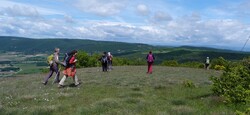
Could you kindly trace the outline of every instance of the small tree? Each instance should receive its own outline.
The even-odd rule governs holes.
[[[77,67],[89,67],[89,64],[88,64],[90,57],[87,53],[83,51],[79,51],[77,55],[78,63],[77,62]]]

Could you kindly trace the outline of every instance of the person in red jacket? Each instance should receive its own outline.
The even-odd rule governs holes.
[[[152,71],[152,66],[154,62],[155,58],[153,54],[152,55],[152,51],[150,51],[146,58],[148,65],[148,69],[147,73],[150,74],[152,74],[153,69]]]
[[[76,58],[77,52],[78,51],[74,50],[70,52],[70,56],[71,54],[72,56],[69,61],[69,66],[65,67],[64,71],[63,72],[64,76],[63,77],[60,81],[58,87],[63,87],[64,85],[64,83],[67,77],[69,76],[73,78],[75,86],[79,85],[80,84],[78,80],[78,78],[76,74],[76,64],[77,60]]]

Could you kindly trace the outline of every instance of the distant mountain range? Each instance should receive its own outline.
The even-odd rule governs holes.
[[[155,46],[146,44],[118,42],[104,41],[85,40],[81,39],[65,39],[59,38],[51,39],[37,39],[18,37],[0,36],[0,51],[5,52],[13,51],[18,52],[22,52],[26,54],[30,54],[45,53],[49,54],[53,52],[54,48],[59,47],[61,50],[61,52],[67,52],[74,49],[81,50],[85,51],[91,54],[94,53],[100,53],[104,51],[108,51],[112,52],[116,56],[127,57],[132,58],[136,58],[140,57],[144,58],[146,54],[149,50],[153,50],[155,55],[157,58],[157,64],[164,60],[176,60],[180,62],[195,61],[203,61],[207,57],[216,58],[221,56],[226,59],[233,60],[240,60],[250,55],[250,52],[243,52],[231,50],[220,49],[205,47],[182,46],[178,47],[162,46]]]

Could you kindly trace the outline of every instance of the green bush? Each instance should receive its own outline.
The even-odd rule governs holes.
[[[248,57],[247,57],[242,60],[242,64],[248,68],[250,69],[250,56]]]
[[[204,68],[204,64],[199,62],[188,62],[180,64],[180,66],[185,67],[198,68]]]
[[[194,81],[188,80],[184,80],[183,83],[184,87],[192,88],[196,87],[194,83],[192,82]]]
[[[115,57],[113,59],[113,65],[116,66],[130,65],[133,65],[131,60],[125,58],[121,58]]]
[[[226,68],[222,65],[215,65],[214,68],[216,70],[225,70]]]
[[[224,72],[220,77],[216,77],[212,76],[211,79],[213,83],[212,88],[212,92],[213,90],[214,94],[224,97],[227,103],[246,103],[250,101],[250,72],[248,68],[242,65],[238,65],[228,68],[226,68]]]
[[[215,66],[218,65],[226,67],[229,63],[230,62],[226,60],[222,57],[218,57],[220,58],[216,58],[211,61],[211,69],[215,69]]]
[[[175,60],[168,60],[164,61],[160,64],[164,66],[168,66],[177,67],[179,65],[177,61]]]
[[[236,115],[249,115],[250,113],[250,108],[248,108],[243,112],[237,110],[236,112]]]
[[[101,66],[101,62],[98,60],[100,59],[102,55],[96,54],[90,55],[86,52],[82,51],[79,51],[77,57],[78,61],[76,66],[79,68],[82,67],[96,67]],[[135,58],[131,59],[118,57],[114,57],[112,61],[113,61],[113,66],[117,66],[130,65],[145,65],[146,63],[146,61],[141,58]]]

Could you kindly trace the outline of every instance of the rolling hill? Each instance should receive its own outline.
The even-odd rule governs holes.
[[[134,43],[115,42],[109,41],[96,41],[92,40],[74,39],[36,39],[17,37],[4,36],[0,36],[1,41],[0,44],[0,51],[5,52],[12,52],[10,51],[18,52],[22,52],[25,54],[32,54],[43,53],[50,54],[56,46],[57,47],[61,48],[61,52],[67,52],[73,49],[84,50],[90,54],[95,53],[99,53],[104,51],[108,51],[112,52],[114,56],[119,57],[123,57],[133,59],[140,58],[144,58],[148,51],[152,50],[155,55],[156,59],[156,63],[158,64],[165,60],[176,60],[181,63],[186,62],[194,61],[203,62],[206,57],[210,57],[211,59],[215,58],[222,57],[228,60],[240,60],[250,55],[250,53],[248,52],[233,51],[233,50],[218,49],[206,47],[181,46],[180,47],[158,46],[154,46],[146,44]]]
[[[11,51],[22,52],[26,54],[43,53],[47,53],[53,51],[54,47],[58,47],[60,48],[62,52],[67,52],[74,49],[83,50],[90,53],[108,51],[115,53],[132,52],[140,51],[145,50],[149,50],[154,48],[154,46],[144,44],[134,43],[113,42],[107,41],[96,41],[92,40],[72,39],[36,39],[17,37],[12,37],[0,36],[0,41],[1,39],[0,46],[0,51]]]

